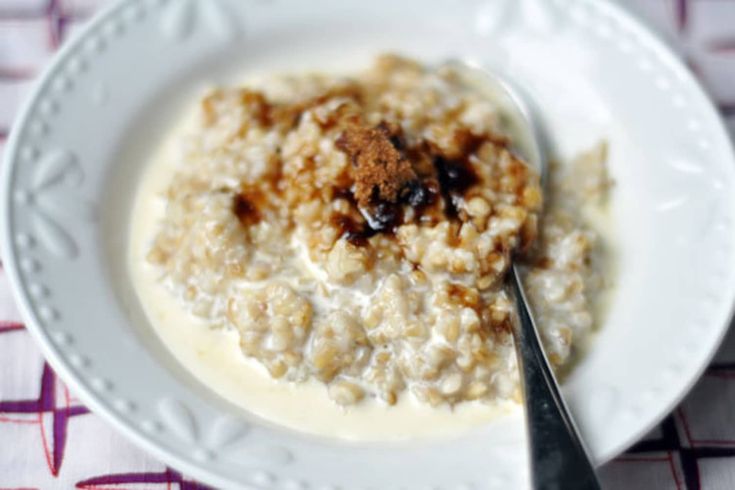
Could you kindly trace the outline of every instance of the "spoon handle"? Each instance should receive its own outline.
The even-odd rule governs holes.
[[[587,455],[572,419],[565,405],[540,343],[539,337],[527,302],[517,266],[513,266],[510,274],[519,318],[514,327],[515,344],[521,376],[521,383],[526,404],[526,413],[532,486],[537,490],[577,490],[600,489],[593,465]]]

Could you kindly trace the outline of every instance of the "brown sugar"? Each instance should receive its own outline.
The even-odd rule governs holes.
[[[402,142],[398,130],[384,122],[373,128],[369,128],[358,124],[348,126],[336,142],[336,147],[348,155],[353,165],[354,179],[354,196],[360,207],[368,209],[381,202],[396,203],[399,199],[401,190],[411,181],[415,181],[417,177],[409,161],[402,152]]]

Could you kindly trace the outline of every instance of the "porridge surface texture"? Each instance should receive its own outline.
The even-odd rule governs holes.
[[[504,282],[512,257],[525,262],[530,296],[552,364],[563,367],[593,327],[596,296],[603,287],[597,238],[580,213],[581,206],[603,202],[607,185],[604,146],[594,149],[563,171],[555,169],[544,203],[538,177],[513,151],[496,104],[451,69],[430,69],[400,57],[382,56],[369,70],[351,77],[308,75],[272,77],[244,88],[215,89],[202,99],[193,126],[181,137],[175,171],[164,197],[167,206],[146,259],[157,269],[164,284],[188,311],[215,327],[236,331],[243,354],[260,362],[274,378],[296,381],[319,380],[336,403],[348,406],[373,397],[390,404],[409,394],[427,405],[454,404],[468,400],[516,399],[520,396],[510,324],[515,313]]]

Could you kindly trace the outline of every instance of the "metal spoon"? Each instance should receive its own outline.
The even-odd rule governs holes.
[[[571,416],[565,404],[541,344],[538,332],[527,300],[518,265],[514,263],[509,274],[509,279],[518,311],[518,321],[512,326],[526,410],[527,432],[531,471],[531,479],[534,490],[584,490],[600,488],[593,466]],[[444,64],[463,76],[492,92],[493,99],[501,103],[503,112],[510,113],[514,131],[522,140],[520,145],[529,164],[539,171],[542,186],[546,185],[548,169],[544,148],[545,144],[538,126],[534,121],[531,109],[519,90],[499,75],[477,66],[457,61],[450,61]]]

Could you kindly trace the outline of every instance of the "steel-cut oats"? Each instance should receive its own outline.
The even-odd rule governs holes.
[[[559,367],[567,362],[573,347],[593,326],[593,301],[600,285],[594,232],[585,226],[578,209],[586,201],[604,196],[604,147],[580,160],[569,176],[555,175],[543,214],[539,177],[514,154],[494,102],[450,69],[431,70],[403,58],[383,56],[367,71],[351,78],[317,75],[273,77],[245,88],[221,88],[210,93],[201,101],[195,125],[181,139],[181,155],[165,197],[168,206],[147,259],[161,270],[163,281],[193,314],[208,320],[215,327],[237,329],[243,353],[263,364],[272,377],[298,381],[314,378],[327,384],[329,396],[345,406],[373,396],[392,404],[410,391],[419,401],[434,405],[464,401],[518,398],[518,379],[509,325],[515,312],[503,282],[512,257],[519,255],[531,266],[526,281],[551,360]]]

